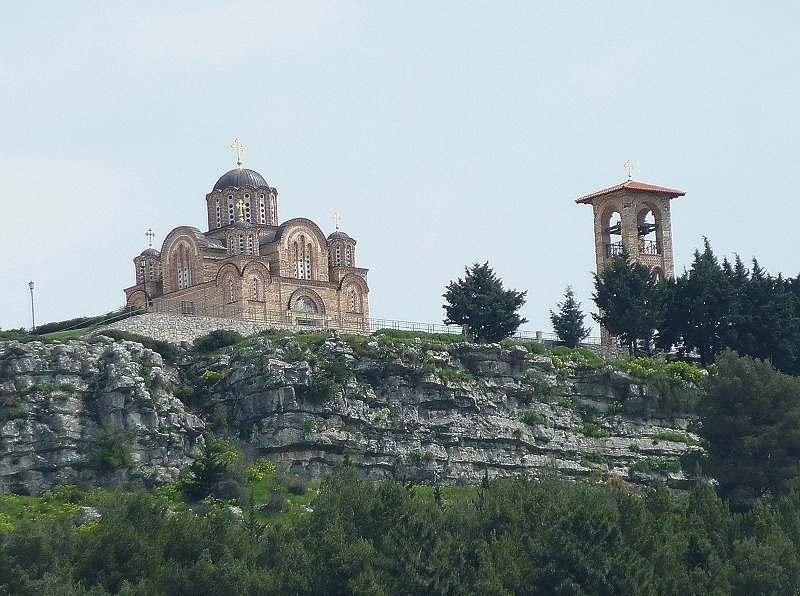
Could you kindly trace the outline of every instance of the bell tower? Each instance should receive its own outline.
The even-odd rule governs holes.
[[[593,207],[596,260],[596,270],[599,275],[608,261],[621,254],[624,246],[632,259],[651,267],[658,278],[674,276],[674,267],[670,209],[670,200],[686,194],[681,191],[634,181],[632,177],[633,164],[629,161],[624,165],[628,170],[627,182],[581,197],[575,201],[580,204],[588,204]]]

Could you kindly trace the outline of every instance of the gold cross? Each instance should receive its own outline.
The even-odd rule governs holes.
[[[147,232],[144,234],[149,237],[149,242],[148,246],[152,249],[152,242],[153,238],[155,235],[151,228],[149,228]]]
[[[234,142],[231,147],[237,154],[237,166],[240,170],[242,166],[241,154],[246,148],[242,143],[239,138],[236,138]]]
[[[342,218],[338,211],[336,212],[335,212],[331,218],[335,221],[335,230],[339,232],[340,226],[340,222]]]
[[[245,203],[241,198],[238,203],[236,205],[238,209],[239,213],[238,214],[238,220],[241,221],[243,220],[243,215],[245,207]]]
[[[628,159],[624,165],[624,166],[628,171],[628,181],[632,181],[632,171],[635,167],[633,163],[629,160]]]

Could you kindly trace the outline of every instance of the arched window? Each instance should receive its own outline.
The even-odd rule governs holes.
[[[231,303],[235,302],[234,283],[232,279],[228,279],[228,302]]]
[[[639,212],[637,219],[637,232],[639,240],[639,250],[641,254],[650,255],[657,255],[661,253],[657,235],[658,226],[653,211],[646,207]]]
[[[352,287],[348,288],[347,301],[347,312],[356,313],[361,312],[361,303],[360,294],[356,288]]]
[[[606,257],[614,257],[622,254],[623,249],[621,223],[621,214],[617,211],[611,211],[607,216],[603,224],[603,231]]]
[[[228,223],[232,225],[235,221],[235,208],[234,199],[233,195],[228,195]]]
[[[334,250],[334,266],[338,267],[342,265],[342,261],[341,246],[337,245]]]
[[[353,266],[353,259],[352,248],[349,244],[345,248],[345,264],[348,268]]]
[[[248,234],[247,239],[247,253],[250,254],[254,254],[254,239],[252,234]]]
[[[259,301],[259,282],[258,278],[254,276],[252,279],[251,290],[251,300],[255,301]]]
[[[244,253],[244,235],[239,233],[238,238],[238,254],[240,254]]]
[[[277,207],[276,198],[270,194],[269,201],[269,223],[272,225],[277,225]]]
[[[216,227],[220,228],[222,223],[221,210],[221,206],[219,198],[215,199],[215,205]]]
[[[292,310],[297,312],[316,313],[318,312],[318,308],[316,304],[313,299],[309,297],[304,295],[299,297],[296,301],[294,305]]]
[[[177,289],[183,289],[188,288],[191,282],[190,278],[189,259],[188,250],[186,246],[180,246],[177,250],[175,254]]]
[[[248,222],[252,222],[251,216],[252,212],[251,210],[250,195],[245,193],[244,198],[244,221]]]
[[[266,223],[266,209],[265,198],[263,194],[259,194],[259,223],[264,224]]]
[[[292,247],[295,266],[295,277],[299,279],[312,279],[312,243],[307,243],[304,235],[300,235],[298,239],[293,243]]]

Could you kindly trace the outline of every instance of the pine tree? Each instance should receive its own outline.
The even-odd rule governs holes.
[[[558,314],[550,310],[550,318],[554,331],[561,342],[568,347],[573,348],[590,334],[591,329],[583,326],[585,315],[580,309],[580,303],[575,300],[574,294],[572,288],[568,284],[564,296],[564,301],[558,304]]]
[[[497,277],[487,262],[481,265],[477,263],[465,268],[466,276],[447,285],[446,291],[443,295],[448,304],[442,305],[446,312],[445,324],[458,324],[464,327],[466,335],[478,343],[497,342],[513,334],[527,319],[521,318],[517,312],[525,302],[526,293],[503,289],[502,281]]]
[[[632,354],[637,354],[641,351],[649,352],[654,331],[663,324],[665,308],[666,284],[656,280],[652,270],[645,265],[632,260],[625,249],[622,254],[610,261],[599,275],[595,274],[595,291],[593,299],[601,313],[592,315],[595,320],[626,344]]]

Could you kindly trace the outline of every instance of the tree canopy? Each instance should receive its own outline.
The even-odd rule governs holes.
[[[580,303],[575,300],[574,293],[571,286],[567,286],[564,296],[564,301],[557,304],[558,312],[550,311],[550,318],[554,331],[561,342],[567,346],[573,348],[584,339],[589,336],[591,329],[584,326],[585,315],[580,308]]]
[[[771,276],[754,258],[749,270],[737,255],[733,264],[726,259],[719,263],[708,240],[704,238],[704,250],[695,252],[691,268],[678,277],[657,281],[649,268],[632,260],[626,252],[611,261],[595,279],[595,291],[593,298],[601,313],[592,316],[613,335],[617,335],[635,353],[648,349],[653,343],[659,350],[698,355],[704,367],[712,364],[716,356],[726,349],[732,349],[740,354],[769,361],[778,371],[800,376],[800,277],[787,278]]]
[[[594,319],[628,346],[631,353],[649,352],[654,330],[658,329],[663,322],[666,300],[666,284],[658,282],[649,267],[631,259],[626,250],[622,254],[610,261],[600,273],[595,275],[595,291],[592,298],[600,310],[600,314],[593,314]]]
[[[487,263],[481,264],[476,263],[465,269],[465,277],[449,283],[443,296],[448,303],[443,305],[446,312],[445,324],[458,324],[464,327],[466,335],[478,343],[497,342],[512,335],[527,319],[520,317],[517,311],[524,305],[526,292],[504,289],[502,282]]]

